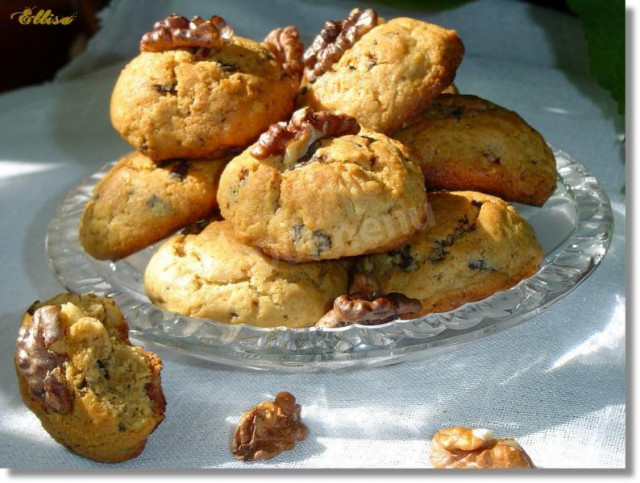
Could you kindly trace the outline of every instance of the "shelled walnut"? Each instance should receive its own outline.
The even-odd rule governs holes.
[[[297,404],[294,396],[287,392],[280,392],[275,398],[274,402],[263,402],[245,412],[238,425],[232,443],[232,452],[238,460],[251,461],[262,459],[271,459],[283,451],[292,449],[298,441],[305,439],[308,434],[308,429],[301,421],[300,416],[301,406]]]
[[[49,305],[38,308],[33,314],[33,325],[21,327],[17,341],[17,367],[28,382],[29,391],[32,396],[41,400],[50,411],[60,414],[69,413],[72,409],[72,399],[65,383],[63,365],[66,356],[50,350],[51,345],[55,343],[62,335],[62,329],[60,325],[60,310],[58,306]]]
[[[334,300],[333,307],[316,323],[316,327],[333,328],[342,327],[355,324],[370,325],[378,325],[392,320],[404,315],[417,314],[422,310],[422,305],[419,300],[410,298],[399,293],[380,294],[379,285],[373,278],[363,273],[358,273],[354,277],[349,289],[349,294],[342,294]]]
[[[351,116],[322,111],[315,112],[309,108],[305,107],[294,112],[289,122],[281,122],[271,125],[268,130],[260,136],[257,143],[251,150],[251,155],[257,159],[265,159],[273,155],[284,155],[283,164],[288,167],[294,164],[305,155],[310,146],[319,139],[350,134],[356,134],[360,131],[360,127],[356,120]]]
[[[140,42],[140,51],[145,52],[160,52],[178,49],[191,49],[195,50],[202,49],[206,51],[217,49],[229,42],[233,35],[233,30],[222,17],[215,15],[208,20],[195,16],[189,21],[186,17],[173,14],[155,23],[152,30],[144,34]]]
[[[299,38],[299,33],[296,27],[292,26],[286,26],[288,27],[275,29],[268,34],[262,42],[262,45],[268,49],[282,66],[285,71],[299,80],[301,78],[304,67],[301,59],[304,47]]]
[[[314,40],[312,44],[305,52],[303,58],[305,69],[305,77],[310,82],[314,82],[316,78],[328,70],[336,62],[341,58],[345,51],[352,47],[358,40],[378,24],[378,16],[374,9],[361,10],[357,8],[352,10],[343,21],[335,20],[329,20],[324,23],[320,33]]]
[[[514,440],[510,438],[500,439],[495,439],[491,430],[480,428],[469,428],[458,426],[438,431],[434,434],[431,444],[431,451],[430,462],[435,468],[468,469],[491,469],[518,468],[523,469],[535,467],[530,458],[521,446]]]

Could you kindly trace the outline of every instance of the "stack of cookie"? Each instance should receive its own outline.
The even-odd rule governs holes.
[[[354,9],[343,21],[328,21],[305,53],[295,26],[274,30],[260,43],[237,37],[221,17],[187,19],[173,15],[158,23],[141,40],[141,53],[122,72],[112,95],[111,117],[115,128],[138,150],[124,157],[98,184],[81,220],[80,241],[91,257],[118,260],[183,229],[164,242],[150,260],[145,273],[145,288],[150,301],[167,310],[226,323],[243,323],[264,327],[337,327],[354,323],[375,324],[450,309],[509,287],[536,272],[543,255],[532,229],[505,200],[541,205],[555,189],[555,159],[541,136],[514,113],[477,97],[459,95],[452,83],[465,51],[455,31],[409,18],[380,19],[373,9]]]

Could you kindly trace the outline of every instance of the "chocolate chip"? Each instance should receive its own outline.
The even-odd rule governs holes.
[[[464,112],[464,108],[460,106],[456,106],[451,112],[451,115],[457,119],[458,120],[460,120],[463,116]]]
[[[322,252],[331,249],[332,245],[332,241],[330,236],[324,232],[318,231],[314,231],[312,237],[316,250],[315,256],[319,256]]]
[[[146,201],[147,206],[153,209],[154,208],[161,202],[161,198],[154,194]]]
[[[302,236],[302,233],[304,229],[304,225],[302,224],[298,224],[293,227],[293,238],[295,243],[299,242]]]
[[[105,364],[104,363],[102,360],[97,360],[97,364],[100,371],[105,379],[108,380],[110,379],[110,376]]]
[[[411,271],[416,269],[417,267],[414,262],[414,258],[410,255],[411,246],[409,243],[398,250],[394,250],[389,252],[393,263],[401,268],[406,271]]]
[[[185,180],[188,174],[189,168],[189,163],[183,159],[177,160],[171,160],[173,165],[169,176],[174,179],[181,181]]]
[[[241,71],[240,67],[236,64],[232,63],[228,63],[220,61],[217,62],[219,63],[220,67],[223,72],[230,73],[241,72]]]
[[[177,93],[176,86],[174,85],[164,85],[154,84],[153,87],[157,92],[161,94],[165,94],[176,95]]]
[[[468,264],[468,267],[473,270],[485,271],[488,270],[485,259],[480,259],[476,260],[470,260]]]

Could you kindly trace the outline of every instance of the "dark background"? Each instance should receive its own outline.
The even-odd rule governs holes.
[[[81,53],[90,37],[100,29],[96,13],[108,4],[110,0],[30,0],[0,0],[0,54],[6,64],[5,75],[0,76],[0,92],[6,91],[51,80],[59,69],[75,56]],[[30,7],[36,12],[41,8],[50,9],[53,15],[60,17],[76,14],[76,18],[70,25],[23,25],[10,17],[12,13],[23,11],[25,7]],[[528,0],[532,3],[567,12],[572,15],[566,1],[540,0]]]

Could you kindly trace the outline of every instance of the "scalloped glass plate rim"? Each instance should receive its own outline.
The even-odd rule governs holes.
[[[573,231],[560,247],[548,254],[540,270],[532,277],[507,290],[477,302],[468,303],[451,311],[428,315],[412,320],[398,320],[375,326],[357,325],[332,329],[311,327],[306,329],[264,328],[241,324],[226,324],[207,319],[199,319],[165,311],[128,293],[126,289],[112,284],[102,278],[91,264],[101,263],[93,260],[80,248],[77,229],[82,209],[96,183],[114,163],[110,163],[69,192],[48,227],[46,245],[50,266],[55,276],[71,291],[92,292],[113,297],[121,308],[130,325],[132,336],[223,364],[258,369],[303,370],[310,371],[383,365],[428,355],[514,326],[534,316],[572,291],[593,271],[603,258],[611,241],[612,217],[609,200],[587,168],[562,151],[554,150],[558,165],[559,183],[576,205],[578,219]],[[199,330],[213,327],[224,334],[213,345],[192,336]],[[179,336],[167,332],[166,327],[178,324],[189,324],[199,326],[188,334]],[[316,339],[321,344],[301,350],[296,348],[299,338]],[[152,317],[160,322],[160,327],[147,327],[140,324],[140,317]],[[258,343],[254,348],[254,338],[271,340],[270,345]],[[555,293],[550,290],[554,283],[562,285]],[[371,343],[371,337],[381,339],[383,343]],[[92,276],[80,280],[78,272]],[[487,316],[493,312],[499,316]]]

